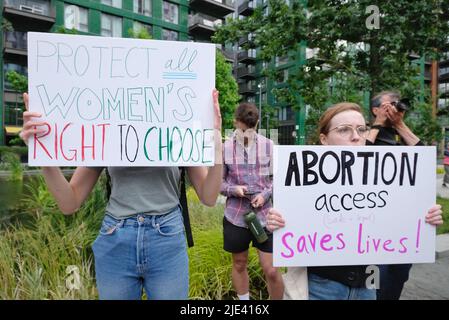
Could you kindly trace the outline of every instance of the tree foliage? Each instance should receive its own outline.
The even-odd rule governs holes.
[[[128,33],[129,37],[139,39],[152,39],[152,37],[147,29],[143,28],[139,28],[136,32],[133,28],[129,28],[128,31]]]
[[[223,130],[233,128],[233,119],[235,110],[239,101],[240,97],[238,93],[238,87],[235,79],[232,74],[232,67],[226,60],[224,56],[218,48],[216,51],[216,88],[219,92],[219,100],[222,118],[222,126]]]
[[[242,37],[252,33],[252,41],[244,45],[244,49],[259,47],[258,58],[272,63],[275,58],[287,55],[296,60],[302,44],[314,52],[314,56],[308,56],[304,65],[289,73],[288,86],[280,95],[298,111],[301,97],[305,104],[312,107],[312,114],[335,101],[349,100],[360,103],[361,92],[367,92],[371,95],[382,90],[393,89],[398,90],[413,101],[418,101],[418,95],[423,94],[418,79],[420,66],[413,59],[423,56],[427,59],[439,58],[440,54],[448,50],[447,39],[449,32],[449,7],[446,0],[377,0],[328,0],[290,1],[290,5],[280,0],[268,0],[268,14],[259,6],[248,19],[231,19],[217,31],[213,41],[221,43],[235,43]],[[338,90],[330,90],[329,83],[339,79],[342,84]],[[274,78],[275,72],[271,66],[265,72],[268,77]],[[374,11],[369,11],[373,4],[379,9],[379,15]],[[372,19],[378,19],[379,23],[378,27],[371,24]],[[420,112],[423,108],[415,107],[414,112]],[[430,108],[429,99],[426,107]],[[416,58],[410,58],[413,53]]]
[[[6,79],[10,82],[13,89],[14,90],[21,93],[29,91],[28,90],[28,79],[26,76],[19,73],[15,71],[8,71],[6,74]]]

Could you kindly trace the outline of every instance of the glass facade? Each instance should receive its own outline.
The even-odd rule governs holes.
[[[101,16],[101,34],[102,36],[113,37],[122,37],[122,18],[102,13]]]
[[[163,9],[162,7],[163,13],[163,19],[164,21],[176,24],[180,23],[179,22],[179,8],[177,4],[172,3],[165,1],[163,1]]]
[[[64,24],[65,28],[69,29],[73,29],[84,32],[88,32],[88,9],[74,5],[65,4],[64,9]]]

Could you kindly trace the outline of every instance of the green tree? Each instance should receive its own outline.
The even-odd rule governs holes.
[[[77,35],[78,33],[78,31],[74,28],[68,29],[61,25],[59,26],[57,26],[54,30],[55,33],[66,34],[72,34]]]
[[[0,27],[2,31],[14,31],[13,27],[10,21],[4,18],[3,19],[3,20]]]
[[[240,99],[238,92],[238,86],[232,74],[232,67],[226,60],[224,56],[218,48],[216,51],[216,88],[219,92],[219,100],[222,118],[222,129],[233,129],[233,118],[235,110]]]
[[[149,33],[147,29],[143,28],[141,28],[137,31],[136,32],[133,28],[129,28],[128,31],[128,33],[129,37],[139,39],[152,39],[152,37]]]
[[[314,50],[315,54],[307,59],[307,63],[289,74],[288,89],[282,92],[283,98],[299,110],[300,98],[313,109],[320,109],[331,103],[337,96],[339,101],[361,97],[361,92],[367,92],[371,95],[384,89],[396,89],[413,101],[418,101],[417,96],[423,93],[417,79],[420,67],[409,58],[411,53],[428,58],[438,58],[447,46],[448,23],[449,7],[446,0],[377,0],[328,0],[290,1],[291,5],[279,0],[268,0],[269,11],[265,15],[261,7],[256,9],[251,17],[241,20],[231,19],[217,31],[214,40],[221,43],[235,43],[240,38],[252,32],[252,43],[246,44],[244,48],[252,46],[259,48],[258,58],[272,63],[275,57],[290,55],[294,60],[303,44]],[[329,90],[329,82],[339,78],[348,84],[342,84],[335,90]],[[274,78],[276,71],[271,67],[265,72],[268,77]],[[377,6],[380,12],[371,11],[373,5]],[[373,19],[379,21],[379,25],[372,25]],[[415,112],[420,112],[421,108],[416,107]],[[430,107],[428,99],[426,106]]]
[[[8,71],[6,74],[6,79],[10,82],[13,89],[14,90],[21,93],[29,91],[28,90],[28,79],[26,76],[19,73],[15,71]]]

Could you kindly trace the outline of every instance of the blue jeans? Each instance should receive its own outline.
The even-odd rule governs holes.
[[[375,289],[359,288],[355,288],[349,287],[339,282],[324,278],[309,272],[308,276],[309,296],[309,300],[376,300],[376,293]]]
[[[118,299],[129,300],[141,299],[143,287],[149,299],[159,300],[172,299],[187,299],[189,286],[188,263],[187,251],[182,214],[179,207],[169,213],[159,216],[153,216],[140,214],[134,217],[118,220],[108,215],[104,218],[98,237],[92,245],[95,261],[96,281],[100,299]]]
[[[405,283],[409,279],[409,274],[412,264],[393,264],[391,265],[380,265],[380,287],[377,291],[377,300],[399,300]]]

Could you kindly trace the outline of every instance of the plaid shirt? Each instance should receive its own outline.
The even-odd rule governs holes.
[[[272,160],[273,142],[261,135],[255,134],[251,137],[252,141],[246,149],[243,144],[235,134],[223,144],[223,150],[224,163],[223,172],[223,181],[221,187],[221,194],[227,197],[225,211],[225,216],[228,221],[236,226],[247,227],[244,219],[244,215],[252,211],[254,211],[262,225],[266,226],[266,216],[269,210],[272,206],[271,202],[272,192]],[[235,192],[237,186],[246,186],[249,192],[255,193],[246,197],[236,197]],[[253,208],[250,201],[260,193],[265,200],[264,205],[258,208]]]

